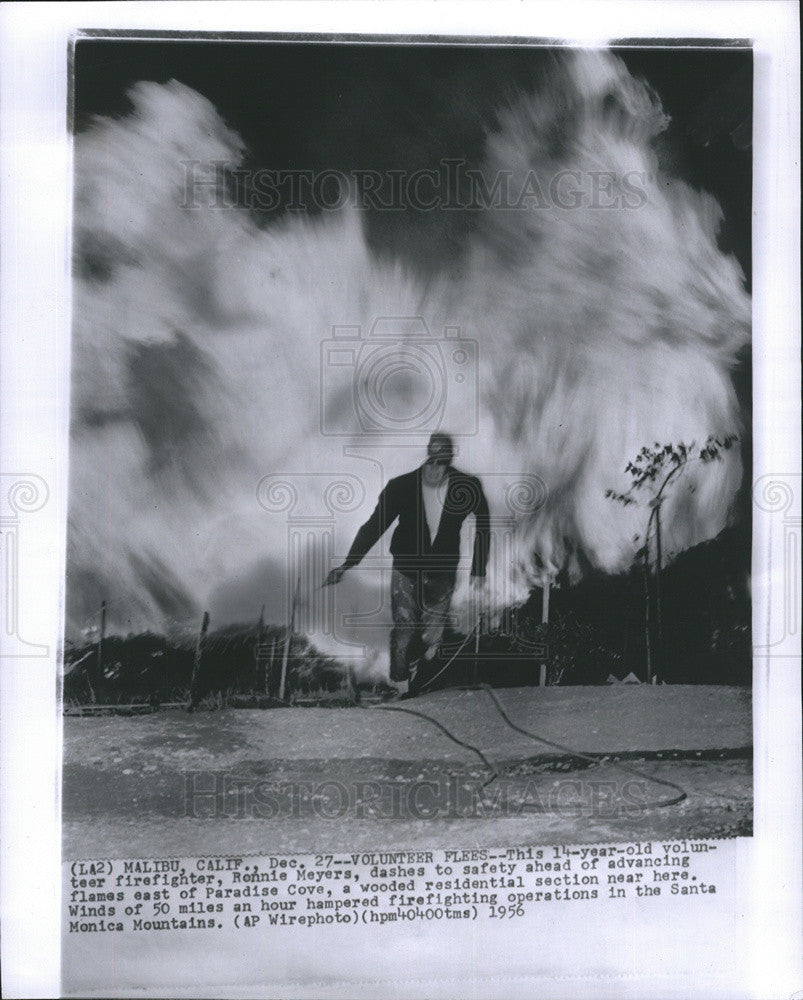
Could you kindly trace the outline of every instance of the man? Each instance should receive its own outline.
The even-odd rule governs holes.
[[[488,504],[479,479],[452,468],[454,447],[451,436],[436,432],[430,437],[425,464],[411,472],[390,480],[381,493],[374,513],[359,530],[344,562],[329,573],[323,585],[338,584],[349,567],[356,566],[391,525],[398,519],[390,546],[393,557],[391,584],[391,610],[394,624],[390,639],[390,678],[400,684],[410,681],[409,695],[413,695],[415,680],[421,685],[422,673],[419,668],[411,677],[411,664],[432,660],[437,652],[450,606],[459,558],[461,527],[470,513],[475,516],[475,539],[471,575],[472,588],[477,592],[483,587],[489,551],[490,529]]]

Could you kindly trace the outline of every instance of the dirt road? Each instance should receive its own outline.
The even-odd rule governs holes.
[[[459,740],[479,750],[497,772],[496,779],[477,753],[452,741],[431,722],[401,713],[359,709],[228,710],[204,713],[160,712],[142,717],[66,718],[63,798],[65,858],[175,856],[364,850],[424,847],[603,842],[750,834],[752,821],[751,700],[747,689],[697,686],[506,689],[497,693],[516,724],[599,759],[592,765],[509,729],[484,691],[441,691],[403,704],[440,722]],[[660,808],[653,804],[678,794],[652,777],[679,785],[688,795],[682,803]]]

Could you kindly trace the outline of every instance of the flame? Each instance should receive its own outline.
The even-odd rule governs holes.
[[[261,229],[244,209],[221,205],[212,163],[241,163],[245,147],[205,98],[181,84],[138,83],[130,93],[134,111],[118,120],[102,119],[76,138],[73,412],[68,569],[68,622],[79,629],[106,597],[117,628],[165,628],[211,606],[215,621],[255,619],[266,599],[268,619],[283,620],[295,575],[293,546],[302,546],[302,605],[322,648],[341,649],[326,621],[335,611],[375,612],[354,630],[375,670],[383,670],[386,612],[376,569],[358,570],[339,589],[337,609],[315,594],[320,575],[346,548],[385,480],[422,462],[421,433],[441,428],[457,435],[459,466],[482,477],[499,532],[490,583],[498,604],[522,600],[533,583],[564,568],[577,577],[587,565],[614,573],[633,562],[640,516],[605,499],[606,489],[626,490],[625,466],[646,443],[696,441],[741,430],[731,372],[750,335],[750,305],[738,264],[716,247],[721,211],[713,198],[660,171],[650,143],[668,122],[655,95],[608,52],[570,53],[537,95],[521,95],[500,111],[498,128],[488,135],[482,176],[487,193],[502,181],[518,206],[491,205],[480,212],[459,277],[420,277],[372,255],[355,208],[317,218],[291,217]],[[688,471],[661,511],[669,555],[713,536],[725,525],[743,473],[736,448],[720,462]],[[377,405],[425,415],[411,434],[366,433],[350,393],[355,378]],[[378,317],[422,317],[427,333],[421,337],[412,320],[391,321],[391,370],[358,372],[360,349]],[[296,506],[268,513],[258,494],[266,475],[291,481]],[[352,368],[335,372],[323,354],[335,327],[351,327]],[[321,486],[346,476],[353,502],[320,507]],[[303,518],[334,511],[334,553]],[[451,330],[465,343],[463,382],[457,382]],[[196,163],[195,207],[188,207],[186,179],[188,162]]]

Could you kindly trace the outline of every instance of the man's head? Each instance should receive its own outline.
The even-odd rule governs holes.
[[[432,434],[427,447],[427,458],[423,468],[424,481],[431,486],[438,486],[444,479],[454,456],[454,444],[452,439],[448,434],[437,432]]]

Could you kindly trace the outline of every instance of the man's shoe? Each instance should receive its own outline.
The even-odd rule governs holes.
[[[394,682],[395,686],[394,690],[387,693],[382,700],[383,702],[394,702],[406,697],[409,689],[409,682]]]
[[[419,671],[416,678],[410,680],[407,691],[403,697],[407,699],[416,697],[423,693],[425,681],[425,679],[421,671]]]

